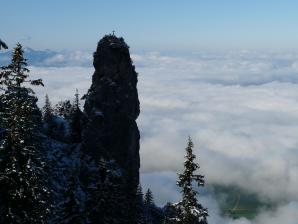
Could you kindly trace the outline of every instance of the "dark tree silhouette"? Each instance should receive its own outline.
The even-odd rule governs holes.
[[[27,64],[23,56],[22,46],[18,43],[13,52],[12,61],[10,65],[3,67],[0,73],[0,84],[6,89],[5,93],[0,95],[2,104],[1,119],[2,126],[5,130],[5,134],[0,143],[0,223],[7,224],[15,223],[32,224],[46,223],[46,218],[51,207],[49,201],[50,192],[48,188],[47,176],[45,172],[45,159],[40,140],[41,118],[41,114],[36,104],[37,100],[32,89],[23,86],[24,83],[30,83],[33,85],[42,85],[42,80],[28,80],[29,74],[29,70],[26,68]]]

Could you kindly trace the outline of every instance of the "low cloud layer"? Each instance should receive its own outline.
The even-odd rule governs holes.
[[[163,55],[158,52],[153,52],[141,55],[137,54],[131,56],[139,67],[147,68],[155,74],[167,73],[171,73],[171,79],[176,78],[183,78],[184,81],[197,82],[204,82],[213,84],[232,85],[259,85],[276,81],[297,83],[298,79],[297,75],[298,69],[298,52],[283,53],[244,51],[237,51],[233,52],[219,52],[215,53],[209,52],[194,52],[191,54],[182,54],[179,56]]]
[[[209,192],[204,192],[200,194],[199,199],[200,203],[204,205],[208,210],[209,215],[208,219],[208,223],[213,224],[278,224],[282,223],[287,224],[296,224],[298,219],[298,202],[293,200],[293,201],[286,202],[278,204],[277,207],[270,209],[261,209],[256,216],[252,219],[243,218],[234,219],[223,215],[219,203],[219,199]],[[158,193],[154,200],[159,205],[164,205],[164,201],[176,201],[180,200],[180,196],[179,189],[175,185],[175,181],[177,177],[176,173],[172,172],[158,172],[154,173],[147,173],[143,174],[141,179],[143,184],[144,190],[150,187],[152,191]]]
[[[234,184],[272,200],[298,200],[298,194],[295,187],[298,183],[298,137],[298,94],[296,81],[298,73],[295,69],[296,56],[263,54],[261,57],[254,53],[243,53],[239,52],[225,57],[219,55],[217,60],[201,59],[197,56],[188,58],[165,57],[157,53],[143,56],[135,59],[136,63],[143,62],[143,66],[140,70],[140,82],[139,86],[143,111],[139,123],[143,133],[142,146],[143,172],[162,171],[166,170],[175,171],[181,168],[187,135],[191,135],[195,143],[195,149],[208,182],[227,185]]]
[[[236,185],[250,192],[256,193],[265,201],[284,201],[275,211],[265,211],[261,213],[252,221],[241,219],[236,221],[221,217],[216,210],[217,202],[212,198],[206,198],[205,203],[214,210],[210,223],[245,224],[271,224],[283,222],[288,224],[297,223],[298,178],[298,53],[267,53],[241,51],[225,53],[195,53],[184,55],[164,55],[157,52],[132,55],[139,77],[139,89],[141,105],[141,114],[138,120],[141,133],[141,153],[143,180],[145,186],[152,188],[156,198],[166,201],[170,198],[174,201],[178,196],[173,173],[179,171],[182,167],[184,151],[188,134],[192,136],[195,144],[195,150],[201,166],[201,171],[206,177],[207,184]],[[43,79],[46,85],[44,89],[38,88],[37,93],[40,97],[40,105],[42,105],[44,94],[48,93],[54,103],[61,99],[72,98],[76,88],[83,94],[90,87],[93,67],[35,67],[31,68],[33,74]],[[169,171],[161,179],[155,172]]]

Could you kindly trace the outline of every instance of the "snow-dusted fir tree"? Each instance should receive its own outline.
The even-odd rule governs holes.
[[[4,137],[0,143],[0,223],[7,224],[15,223],[30,224],[35,224],[46,223],[46,219],[50,209],[49,198],[50,192],[48,188],[47,178],[44,170],[45,166],[44,153],[41,147],[39,134],[41,126],[41,114],[36,104],[37,100],[32,89],[23,86],[24,83],[30,83],[33,85],[43,85],[41,80],[29,80],[29,71],[27,68],[27,63],[23,56],[23,50],[21,45],[17,44],[13,51],[12,60],[11,64],[1,68],[0,77],[0,84],[5,93],[1,93],[2,109],[1,115],[2,119],[2,126],[6,131]]]
[[[167,202],[167,203],[163,208],[164,218],[164,222],[162,223],[167,224],[175,223],[177,214],[177,210],[175,206],[176,205],[169,202]]]
[[[64,100],[66,101],[61,101],[55,105],[54,111],[55,115],[56,115],[68,120],[69,119],[73,109],[72,105],[70,101],[71,100]]]
[[[182,201],[176,204],[178,215],[176,219],[175,218],[175,223],[188,224],[207,224],[207,218],[208,214],[207,209],[203,208],[201,204],[197,200],[198,193],[193,187],[193,181],[199,186],[204,186],[204,176],[197,174],[196,171],[200,168],[198,163],[194,162],[196,157],[193,153],[193,142],[189,136],[187,147],[186,148],[186,152],[184,165],[184,169],[183,173],[179,174],[179,178],[177,184],[181,189],[182,197]]]
[[[29,70],[27,67],[27,61],[24,57],[23,54],[24,52],[22,48],[22,45],[18,43],[16,47],[14,49],[12,55],[12,63],[7,66],[5,66],[1,67],[0,78],[0,85],[12,88],[15,87],[20,87],[22,83],[29,83],[33,85],[40,85],[44,86],[41,79],[33,80],[28,79],[29,75]]]

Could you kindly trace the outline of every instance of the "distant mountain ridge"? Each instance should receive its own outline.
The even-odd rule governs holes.
[[[73,66],[92,67],[92,52],[84,51],[55,51],[47,49],[45,50],[35,50],[31,48],[24,48],[25,55],[25,59],[26,57],[30,66],[45,67],[56,67]],[[12,49],[0,52],[0,64],[1,66],[9,63],[11,59],[11,55]]]

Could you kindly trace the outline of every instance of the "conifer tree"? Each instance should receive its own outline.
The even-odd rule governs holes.
[[[148,224],[158,224],[163,222],[164,216],[162,210],[155,205],[154,199],[152,191],[148,188],[148,189],[144,197],[144,213],[145,223]]]
[[[35,80],[29,80],[29,72],[26,60],[23,56],[23,50],[21,45],[18,43],[13,52],[11,64],[1,69],[0,76],[0,85],[6,90],[4,94],[1,94],[1,99],[3,106],[1,114],[3,127],[5,131],[4,137],[0,143],[0,223],[7,224],[17,223],[28,224],[37,224],[46,223],[46,219],[50,209],[49,198],[50,193],[45,172],[45,161],[39,134],[41,126],[41,114],[36,104],[37,100],[32,89],[23,86],[24,83],[30,83],[33,85],[43,85],[41,79]]]
[[[137,222],[137,224],[145,224],[144,209],[144,204],[143,193],[141,185],[139,185],[137,189],[136,198],[137,199],[136,206]]]
[[[144,200],[145,207],[146,206],[153,206],[154,204],[154,200],[152,190],[151,192],[150,188],[148,188],[145,195]]]
[[[56,131],[57,133],[57,126],[55,123],[52,106],[51,107],[51,103],[47,94],[46,93],[45,100],[45,104],[43,108],[42,109],[43,120],[44,124],[44,128],[45,134],[46,134],[51,137],[55,137],[55,136],[54,132]]]
[[[153,196],[152,191],[148,188],[145,194],[144,199],[144,209],[145,223],[148,224],[153,224],[153,222],[152,211],[155,206]]]
[[[179,174],[179,178],[177,184],[181,189],[182,196],[182,200],[176,205],[178,213],[178,216],[175,223],[188,224],[207,224],[207,215],[208,217],[207,209],[203,208],[201,204],[197,201],[198,192],[193,189],[193,182],[196,182],[199,187],[204,185],[204,176],[195,173],[200,167],[195,161],[196,156],[193,153],[193,142],[189,136],[188,143],[186,149],[186,153],[185,157],[186,159],[184,163],[184,169],[183,173]]]
[[[12,55],[12,63],[7,66],[5,66],[1,67],[0,78],[0,85],[2,85],[2,87],[6,87],[10,88],[21,87],[21,84],[25,83],[29,83],[32,85],[40,85],[44,86],[41,79],[33,80],[28,79],[30,70],[26,67],[28,66],[27,61],[23,56],[24,52],[20,43],[18,43],[16,47],[14,49]],[[32,91],[29,87],[28,90]]]
[[[47,123],[52,121],[53,117],[53,111],[50,100],[49,99],[48,94],[46,94],[45,97],[45,104],[43,108],[43,118],[44,122],[46,122]]]
[[[70,117],[70,132],[71,142],[76,143],[77,143],[81,142],[82,138],[81,136],[82,128],[81,122],[82,114],[80,107],[79,94],[77,89],[76,88],[75,99],[72,108],[71,114]]]
[[[75,97],[73,106],[75,110],[78,110],[80,108],[79,93],[77,88],[76,90]]]

